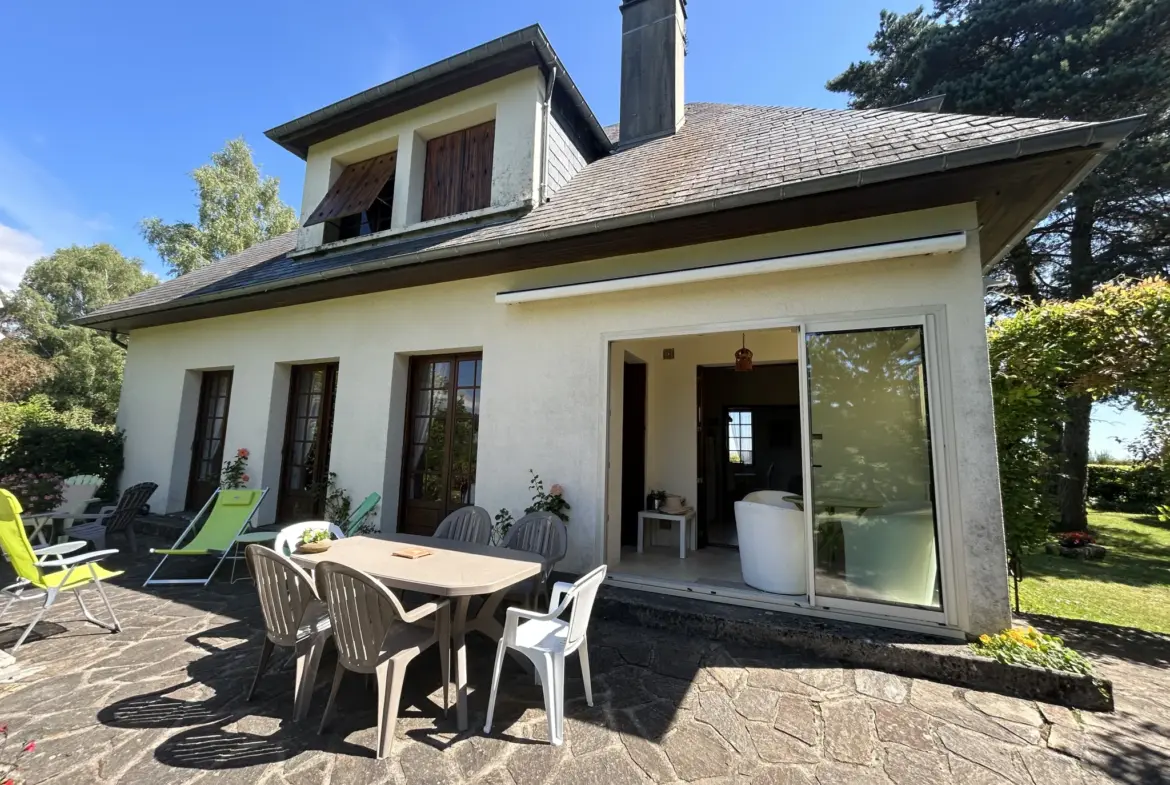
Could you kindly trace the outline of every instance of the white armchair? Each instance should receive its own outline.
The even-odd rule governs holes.
[[[737,501],[734,505],[742,573],[745,584],[762,591],[779,594],[802,595],[807,593],[806,523],[804,514],[791,500],[791,495],[775,492],[761,491],[750,494],[744,501]]]

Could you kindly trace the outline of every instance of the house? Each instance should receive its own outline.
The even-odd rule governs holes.
[[[447,513],[466,504],[521,510],[529,500],[529,470],[563,486],[572,505],[567,572],[608,562],[612,582],[642,589],[959,636],[1003,629],[1010,621],[984,317],[984,273],[1133,128],[1132,121],[1094,123],[947,114],[916,106],[860,111],[684,103],[685,0],[623,0],[620,124],[603,128],[538,26],[523,29],[277,126],[267,136],[306,162],[301,228],[88,315],[79,323],[130,338],[119,421],[127,436],[124,483],[157,482],[154,509],[196,508],[215,485],[223,458],[247,447],[252,483],[271,487],[261,523],[320,516],[319,489],[331,472],[354,499],[380,492],[380,530],[428,534]],[[639,551],[639,513],[659,488],[685,499],[685,522],[647,518]],[[736,503],[765,522],[754,528],[737,519]],[[742,506],[744,496],[769,490],[762,508]]]

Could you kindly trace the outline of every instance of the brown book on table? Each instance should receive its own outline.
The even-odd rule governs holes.
[[[394,552],[393,555],[409,559],[416,559],[431,555],[433,551],[424,547],[410,546]]]

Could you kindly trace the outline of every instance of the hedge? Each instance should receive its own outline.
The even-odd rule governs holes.
[[[1089,464],[1088,469],[1088,491],[1089,505],[1099,510],[1139,513],[1154,513],[1157,505],[1165,504],[1170,496],[1170,484],[1167,480],[1167,473],[1162,467],[1148,464]]]

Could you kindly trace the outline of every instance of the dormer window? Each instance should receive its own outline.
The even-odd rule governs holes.
[[[490,207],[495,120],[432,139],[427,142],[421,219],[426,221]]]
[[[342,172],[319,205],[305,222],[304,226],[326,223],[324,242],[347,239],[385,230],[391,228],[391,219],[397,152],[393,152],[349,165]]]

